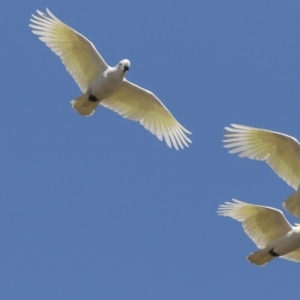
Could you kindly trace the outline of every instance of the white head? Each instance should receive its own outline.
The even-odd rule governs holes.
[[[122,60],[118,63],[117,67],[123,69],[121,70],[125,73],[129,70],[130,66],[130,61],[128,59],[124,59]]]

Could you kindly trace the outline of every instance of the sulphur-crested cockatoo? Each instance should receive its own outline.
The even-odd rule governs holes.
[[[262,266],[269,262],[274,258],[278,256],[293,261],[300,262],[300,226],[291,226],[281,211],[270,207],[255,205],[233,199],[233,202],[224,202],[227,204],[220,205],[217,212],[219,215],[231,217],[241,222],[246,233],[261,250],[252,253],[246,258],[251,262],[257,265]]]
[[[251,159],[266,161],[266,162],[274,171],[280,177],[296,190],[295,192],[284,201],[283,205],[285,209],[295,216],[300,217],[300,143],[294,138],[284,134],[272,131],[256,128],[241,125],[231,124],[232,127],[224,127],[228,131],[223,135],[227,138],[222,141],[226,143],[224,147],[232,149],[228,153],[237,153],[241,157],[247,157]]]
[[[47,14],[37,11],[37,15],[33,15],[30,26],[41,41],[45,42],[50,49],[59,56],[67,69],[79,86],[83,94],[71,101],[72,107],[80,114],[84,116],[91,116],[99,104],[115,111],[124,117],[135,121],[139,121],[144,127],[157,136],[159,140],[165,139],[166,143],[170,147],[174,146],[175,148],[187,146],[191,141],[186,134],[190,134],[172,115],[157,97],[152,93],[130,82],[125,79],[125,73],[129,70],[130,64],[129,60],[125,59],[120,61],[115,67],[109,67],[91,42],[82,35],[71,28],[62,22],[47,9]]]

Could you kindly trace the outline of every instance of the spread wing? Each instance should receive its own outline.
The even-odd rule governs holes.
[[[172,115],[159,99],[152,93],[126,80],[124,80],[121,87],[110,97],[100,102],[104,106],[115,111],[124,117],[135,121],[139,121],[142,125],[160,140],[164,138],[166,143],[170,147],[174,146],[178,151],[178,146],[182,148],[192,142],[186,135],[191,133],[183,127]]]
[[[241,222],[243,226],[244,230],[247,234],[254,242],[259,248],[263,248],[270,242],[276,238],[286,233],[292,229],[291,225],[289,223],[285,218],[281,211],[270,207],[249,204],[238,200],[233,199],[233,202],[227,202],[224,204],[219,206],[217,213],[223,216],[228,216]]]
[[[298,141],[293,137],[280,133],[272,131],[233,124],[230,127],[224,127],[229,132],[223,135],[227,138],[223,141],[227,144],[223,146],[227,148],[232,148],[228,153],[239,153],[239,157],[247,157],[253,159],[265,161],[275,172],[280,177],[296,190],[300,182],[300,146]]]
[[[29,26],[33,28],[33,33],[39,36],[40,40],[46,43],[49,48],[60,57],[66,68],[79,86],[82,92],[86,92],[89,85],[102,72],[107,69],[107,65],[92,43],[82,35],[62,22],[47,9],[47,15],[37,10],[38,16],[32,15],[31,23]]]

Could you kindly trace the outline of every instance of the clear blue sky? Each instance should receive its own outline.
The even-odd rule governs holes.
[[[225,126],[235,123],[275,130],[300,138],[300,1],[195,1],[113,1],[87,0],[83,1],[39,0],[25,1],[1,1],[2,42],[0,49],[1,71],[0,154],[0,299],[18,300],[87,299],[123,300],[232,299],[281,299],[299,295],[299,264],[278,258],[262,269],[247,262],[246,256],[257,248],[243,231],[241,224],[231,219],[217,216],[217,206],[232,198],[282,209],[281,202],[293,191],[263,163],[228,155],[221,142]],[[180,151],[170,149],[137,123],[126,120],[101,106],[91,118],[80,117],[70,106],[70,101],[81,92],[58,58],[31,31],[28,25],[30,16],[37,9],[45,11],[46,6],[62,20],[92,41],[108,64],[115,65],[124,57],[132,62],[127,79],[154,92],[182,124],[193,133],[191,147]],[[300,221],[284,212],[290,223]]]

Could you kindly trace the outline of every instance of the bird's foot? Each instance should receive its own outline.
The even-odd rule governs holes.
[[[93,96],[94,95],[89,95],[89,99],[88,97],[89,101],[93,102],[97,102],[98,101],[97,97]]]
[[[279,255],[278,254],[274,252],[274,248],[272,248],[269,252],[270,255],[274,257],[278,257]]]

